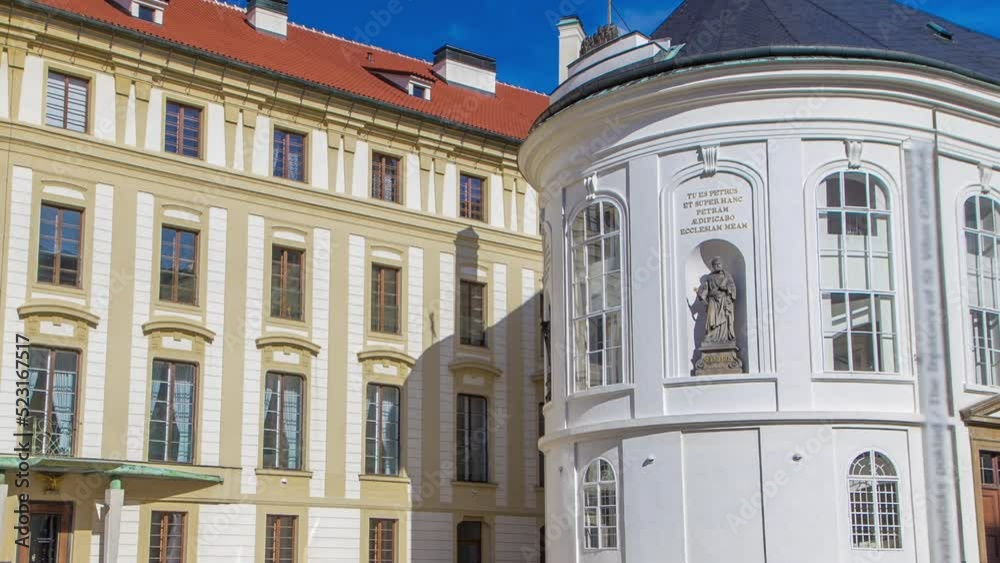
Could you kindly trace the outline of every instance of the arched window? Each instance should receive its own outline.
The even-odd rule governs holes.
[[[819,241],[824,348],[824,369],[828,371],[893,373],[897,371],[897,331],[895,315],[895,286],[893,276],[893,247],[888,190],[883,182],[869,173],[846,171],[828,176],[820,186],[818,197]]]
[[[592,462],[588,467],[585,473],[583,486],[584,506],[584,548],[589,549],[618,549],[618,533],[616,478],[612,465],[604,459],[599,459]]]
[[[899,478],[891,461],[879,451],[867,451],[857,456],[850,466],[848,488],[852,547],[857,549],[880,550],[902,549],[899,494],[898,496]]]
[[[581,210],[573,220],[571,229],[572,269],[573,368],[577,391],[624,382],[623,345],[624,335],[622,311],[623,296],[622,283],[622,230],[620,209],[611,201],[598,201]]]
[[[997,255],[1000,236],[1000,202],[986,196],[972,196],[965,203],[965,227],[967,280],[977,383],[984,385],[1000,385],[1000,263]]]

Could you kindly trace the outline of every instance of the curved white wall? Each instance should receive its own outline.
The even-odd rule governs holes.
[[[719,561],[782,563],[868,561],[928,562],[919,388],[916,376],[913,295],[908,244],[910,233],[905,160],[912,142],[936,143],[938,172],[955,407],[962,408],[996,391],[974,384],[963,280],[962,203],[972,190],[1000,191],[1000,181],[981,187],[980,164],[1000,169],[1000,96],[995,89],[945,79],[929,70],[802,64],[747,64],[727,69],[705,69],[643,81],[577,103],[538,126],[521,151],[521,165],[532,185],[542,186],[543,232],[549,234],[546,290],[552,324],[552,400],[546,407],[546,495],[548,554],[555,561],[709,563]],[[869,171],[889,188],[899,373],[883,374],[831,372],[824,369],[816,207],[819,184],[827,175],[843,170]],[[591,198],[609,197],[624,203],[627,226],[626,384],[574,393],[570,362],[567,221]],[[740,289],[738,337],[746,373],[723,376],[692,376],[695,341],[694,288],[710,254],[722,254]],[[878,551],[852,549],[846,471],[858,453],[875,449],[890,457],[899,473],[902,549]],[[602,456],[616,464],[620,548],[588,551],[582,541],[582,472],[592,460]],[[975,514],[968,437],[956,417],[961,512]],[[976,532],[967,519],[960,538],[966,561],[978,560]]]

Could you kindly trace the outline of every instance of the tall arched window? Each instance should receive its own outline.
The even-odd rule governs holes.
[[[589,549],[618,549],[618,528],[616,480],[614,470],[611,464],[603,459],[597,459],[590,464],[585,473],[583,486],[584,508],[584,548]]]
[[[997,255],[1000,236],[1000,202],[985,196],[972,196],[965,203],[965,227],[967,280],[977,384],[1000,385],[1000,263]]]
[[[623,298],[622,281],[622,230],[620,209],[613,203],[605,200],[593,203],[579,212],[573,221],[571,230],[572,270],[573,367],[577,391],[624,382],[623,350],[624,336],[622,309]]]
[[[891,461],[882,453],[874,450],[862,453],[855,458],[850,467],[848,480],[851,535],[852,547],[857,549],[880,550],[889,550],[902,549],[899,493],[899,478]]]
[[[893,276],[893,247],[888,190],[883,182],[869,173],[846,171],[828,176],[820,186],[818,197],[819,243],[824,344],[824,366],[826,371],[893,373],[897,371],[897,332],[895,314],[895,286]]]

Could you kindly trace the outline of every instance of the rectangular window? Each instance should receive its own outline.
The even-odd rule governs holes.
[[[487,345],[485,322],[485,296],[486,284],[462,280],[460,284],[460,342],[464,345],[483,347]]]
[[[165,150],[171,153],[198,158],[200,157],[200,141],[201,109],[172,102],[167,102],[165,133]]]
[[[482,563],[483,559],[482,522],[463,521],[458,526],[458,563]]]
[[[88,94],[89,84],[87,80],[69,76],[51,70],[48,75],[46,93],[46,125],[83,133],[86,132],[88,113]]]
[[[137,17],[145,21],[156,23],[156,11],[152,8],[145,6],[140,5],[138,8],[138,12]]]
[[[149,550],[149,563],[184,563],[186,513],[180,512],[169,512],[153,511],[151,519]]]
[[[397,387],[369,384],[367,388],[366,445],[366,474],[398,476],[399,468],[400,429],[399,425],[400,391]]]
[[[375,332],[395,334],[400,333],[399,318],[399,287],[401,271],[397,268],[379,265],[372,265],[371,319],[371,330]]]
[[[458,481],[475,482],[488,482],[488,458],[487,399],[483,397],[460,394],[458,398],[457,417],[457,477]]]
[[[304,414],[303,409],[303,398],[304,380],[300,376],[267,372],[264,400],[264,411],[263,466],[268,469],[277,469],[298,470],[302,468],[302,438]]]
[[[266,528],[265,563],[296,563],[296,533],[297,517],[291,516],[267,515]]]
[[[41,210],[37,277],[39,282],[76,287],[80,286],[81,278],[80,274],[82,251],[82,211],[42,203]]]
[[[198,279],[198,233],[171,227],[163,226],[161,230],[161,245],[160,300],[193,305],[197,303]]]
[[[193,463],[196,377],[196,366],[188,363],[154,360],[153,368],[150,407],[148,457],[149,461],[162,461],[178,463]]]
[[[273,176],[298,181],[305,181],[305,139],[304,135],[275,128],[273,147]]]
[[[304,251],[277,246],[272,246],[271,296],[271,316],[285,319],[298,320],[303,320],[303,259]]]
[[[483,186],[484,182],[482,178],[462,174],[460,177],[460,217],[478,220],[483,220]]]
[[[396,521],[387,519],[370,519],[369,534],[369,563],[395,563],[395,531]]]
[[[74,454],[75,433],[78,422],[76,412],[79,355],[76,351],[31,347],[29,351],[29,363],[27,393],[28,411],[27,427],[32,433],[32,454],[45,456],[70,456]]]
[[[372,198],[395,203],[401,202],[401,196],[399,186],[399,170],[400,159],[383,154],[373,153],[372,158]]]
[[[981,483],[983,487],[992,488],[996,488],[1000,487],[1000,454],[992,452],[980,451],[981,475]]]

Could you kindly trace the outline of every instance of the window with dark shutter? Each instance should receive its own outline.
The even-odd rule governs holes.
[[[271,316],[281,318],[293,320],[303,320],[303,251],[277,246],[272,246],[271,298]]]
[[[400,269],[379,265],[372,265],[371,321],[371,330],[375,332],[395,334],[400,333],[399,316],[399,293]]]
[[[65,286],[79,287],[80,283],[81,254],[82,212],[78,210],[59,207],[42,203],[41,210],[37,278],[41,282]]]
[[[273,147],[273,176],[296,181],[305,181],[305,139],[304,135],[283,130],[275,129]]]
[[[484,307],[485,309],[485,284],[462,280],[460,284],[460,343],[465,345],[485,347],[487,343],[486,336]]]
[[[88,81],[56,72],[50,71],[48,75],[46,93],[46,125],[83,133],[87,128],[88,106]]]
[[[201,155],[200,144],[201,109],[172,102],[167,102],[165,133],[165,148],[166,152],[197,158]]]
[[[401,197],[399,185],[399,159],[385,154],[373,153],[372,158],[372,198],[395,203],[401,202]]]
[[[460,216],[464,218],[479,220],[483,220],[483,188],[484,180],[481,178],[462,174],[460,178]]]
[[[160,300],[193,305],[197,303],[198,281],[198,233],[190,231],[164,226],[161,231]]]

